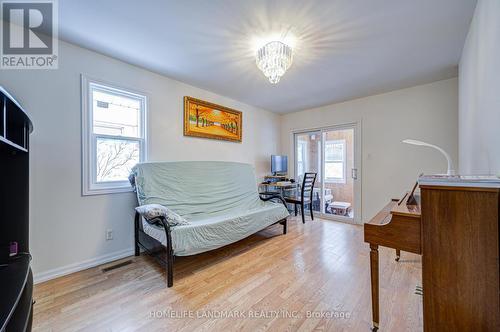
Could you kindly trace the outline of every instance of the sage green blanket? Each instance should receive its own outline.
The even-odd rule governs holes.
[[[288,216],[288,211],[281,203],[265,202],[261,201],[258,194],[255,174],[252,166],[248,164],[229,162],[203,161],[191,162],[159,162],[138,164],[133,168],[132,173],[135,177],[135,183],[138,199],[140,205],[157,203],[166,206],[188,220],[191,224],[172,227],[172,243],[175,255],[181,256],[192,255],[224,246],[242,239]],[[152,227],[145,227],[146,233]],[[165,242],[164,238],[158,240]]]

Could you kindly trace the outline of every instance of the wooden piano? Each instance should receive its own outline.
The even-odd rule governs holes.
[[[445,331],[500,331],[500,243],[499,239],[500,207],[500,180],[491,183],[477,181],[457,180],[458,177],[436,181],[432,176],[419,178],[420,198],[415,199],[412,193],[408,193],[401,199],[392,201],[369,222],[364,224],[364,239],[370,246],[373,328],[375,332],[379,326],[379,278],[378,245],[396,249],[396,260],[399,260],[400,250],[422,255],[423,319],[424,332]]]
[[[373,330],[376,331],[379,326],[379,260],[378,245],[396,249],[396,261],[399,261],[401,250],[418,254],[422,254],[421,235],[421,214],[418,199],[412,193],[406,193],[402,199],[394,199],[381,210],[377,215],[364,225],[364,240],[370,244],[370,264],[371,270],[372,304]]]

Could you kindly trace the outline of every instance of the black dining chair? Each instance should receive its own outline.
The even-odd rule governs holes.
[[[285,196],[284,198],[287,203],[294,204],[295,212],[295,216],[297,216],[297,206],[300,205],[301,210],[302,222],[305,223],[305,212],[304,214],[305,205],[309,204],[310,215],[312,220],[314,220],[313,213],[313,190],[317,174],[318,173],[305,173],[304,176],[302,185],[300,189],[300,193],[297,193],[293,196]]]

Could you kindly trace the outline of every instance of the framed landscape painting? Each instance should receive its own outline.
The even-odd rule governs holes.
[[[242,113],[236,110],[190,97],[184,96],[184,136],[190,136],[199,137],[240,142],[242,141]]]

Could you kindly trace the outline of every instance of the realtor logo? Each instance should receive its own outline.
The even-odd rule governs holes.
[[[58,63],[57,14],[57,4],[56,0],[34,0],[30,1],[10,0],[5,0],[1,2],[2,33],[0,68],[5,69],[57,69]]]

